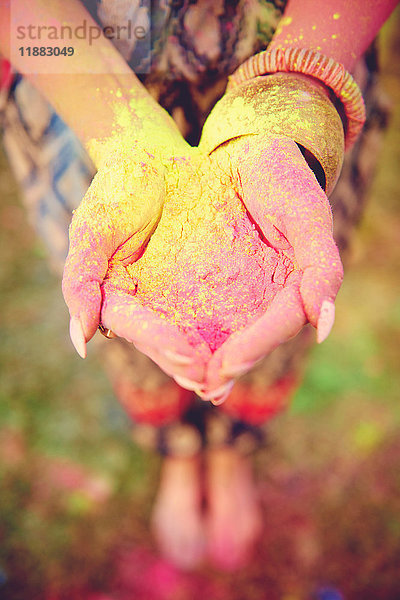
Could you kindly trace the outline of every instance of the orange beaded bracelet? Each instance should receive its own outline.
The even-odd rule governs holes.
[[[350,148],[358,137],[365,121],[365,108],[361,92],[356,82],[343,65],[316,50],[293,47],[284,48],[276,47],[271,50],[266,50],[249,58],[229,77],[228,90],[242,83],[258,76],[282,72],[300,73],[317,79],[331,89],[343,106],[346,119],[345,128],[345,145],[346,149]]]

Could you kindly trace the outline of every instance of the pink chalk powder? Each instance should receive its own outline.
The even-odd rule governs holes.
[[[205,158],[201,161],[189,161],[181,168],[173,171],[167,182],[167,194],[161,218],[142,255],[134,264],[125,267],[119,263],[110,263],[105,289],[105,300],[113,287],[136,296],[138,300],[184,332],[193,347],[204,339],[213,353],[233,333],[243,328],[264,313],[294,267],[292,262],[284,253],[270,246],[248,214],[229,176],[220,173],[210,182],[210,169],[218,170]]]

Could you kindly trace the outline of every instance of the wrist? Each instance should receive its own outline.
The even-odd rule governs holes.
[[[188,145],[182,136],[176,124],[170,116],[148,93],[144,87],[138,88],[133,86],[130,77],[122,76],[109,77],[109,82],[105,85],[94,87],[92,91],[93,103],[99,107],[97,118],[91,117],[89,122],[82,123],[82,128],[85,147],[98,169],[110,155],[124,155],[134,157],[137,152],[147,151],[149,158],[155,158],[162,162],[167,157],[186,153]]]
[[[362,96],[357,84],[342,64],[315,50],[302,48],[294,46],[275,47],[259,53],[251,57],[242,64],[229,79],[228,89],[240,84],[257,76],[278,73],[297,73],[309,76],[321,82],[329,89],[336,98],[335,106],[341,106],[339,112],[344,115],[345,135],[345,142],[346,148],[350,148],[357,138],[362,129],[365,119],[365,108]]]
[[[31,81],[51,104],[57,113],[79,138],[97,168],[99,168],[109,154],[119,150],[129,151],[135,144],[147,149],[150,153],[160,155],[185,153],[187,145],[173,119],[150,95],[132,72],[124,75],[110,73],[104,74],[91,74],[63,75],[55,74],[30,76]]]
[[[341,170],[344,150],[344,131],[340,116],[329,98],[329,92],[323,84],[306,76],[292,73],[275,73],[277,74],[252,78],[230,89],[215,106],[204,126],[200,146],[202,150],[210,153],[218,146],[227,141],[236,137],[259,134],[286,137],[297,143],[324,190],[329,194],[333,189]]]

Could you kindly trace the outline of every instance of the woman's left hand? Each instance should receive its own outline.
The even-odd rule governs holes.
[[[283,250],[294,262],[295,268],[289,275],[282,290],[277,294],[265,313],[255,322],[234,334],[215,352],[208,364],[206,390],[202,397],[216,402],[221,401],[228,395],[235,378],[249,371],[255,363],[265,357],[279,345],[294,336],[309,321],[317,330],[317,341],[321,342],[327,337],[334,322],[334,302],[343,278],[343,269],[339,252],[332,235],[332,215],[328,199],[302,155],[296,143],[285,137],[264,137],[260,135],[250,135],[234,139],[217,148],[214,153],[228,153],[232,172],[236,175],[239,193],[248,211],[269,243],[278,250]]]

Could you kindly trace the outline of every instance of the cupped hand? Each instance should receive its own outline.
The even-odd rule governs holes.
[[[70,246],[63,277],[63,293],[70,312],[70,333],[73,344],[82,357],[86,357],[86,344],[92,337],[101,323],[101,312],[104,294],[104,282],[111,264],[129,265],[140,257],[161,216],[166,193],[165,167],[160,160],[143,150],[136,149],[130,154],[122,151],[109,155],[95,176],[80,206],[74,213],[70,229]],[[204,370],[193,358],[193,349],[178,328],[165,322],[130,295],[117,290],[121,309],[113,314],[108,325],[119,336],[127,338],[150,356],[168,373],[194,379],[202,377]]]
[[[125,266],[119,259],[111,261],[104,285],[103,322],[119,335],[123,335],[154,360],[182,386],[194,390],[205,399],[218,402],[228,395],[235,378],[246,371],[280,344],[296,334],[308,320],[317,327],[319,342],[328,334],[334,318],[334,301],[342,279],[342,268],[337,248],[332,238],[332,217],[328,201],[295,143],[285,137],[250,135],[223,144],[208,156],[194,150],[185,157],[171,161],[166,169],[166,191],[161,218],[142,256],[135,262]],[[172,334],[190,346],[171,350],[179,362],[194,359],[181,374],[160,360],[160,354],[170,352],[174,339]]]
[[[343,270],[338,250],[332,235],[332,215],[328,200],[298,148],[292,140],[282,137],[271,138],[261,135],[249,135],[229,141],[213,152],[228,154],[241,198],[251,217],[259,227],[266,242],[278,251],[282,251],[292,262],[293,270],[288,273],[283,286],[263,314],[244,328],[230,336],[227,340],[213,355],[207,370],[207,391],[203,395],[203,399],[223,400],[229,392],[234,379],[250,370],[255,363],[267,355],[279,345],[297,334],[306,322],[310,322],[317,330],[317,342],[323,341],[329,333],[334,321],[334,302],[343,278]]]
[[[319,342],[328,334],[334,318],[334,301],[342,279],[342,265],[332,234],[332,217],[328,201],[295,143],[284,137],[249,135],[226,142],[207,157],[195,148],[184,157],[172,158],[162,164],[146,153],[141,160],[118,156],[106,163],[96,176],[71,225],[71,245],[65,269],[63,289],[71,314],[71,336],[78,350],[84,356],[85,345],[101,322],[149,356],[181,385],[216,403],[228,395],[235,378],[251,369],[255,363],[298,332],[308,320],[317,328]]]

